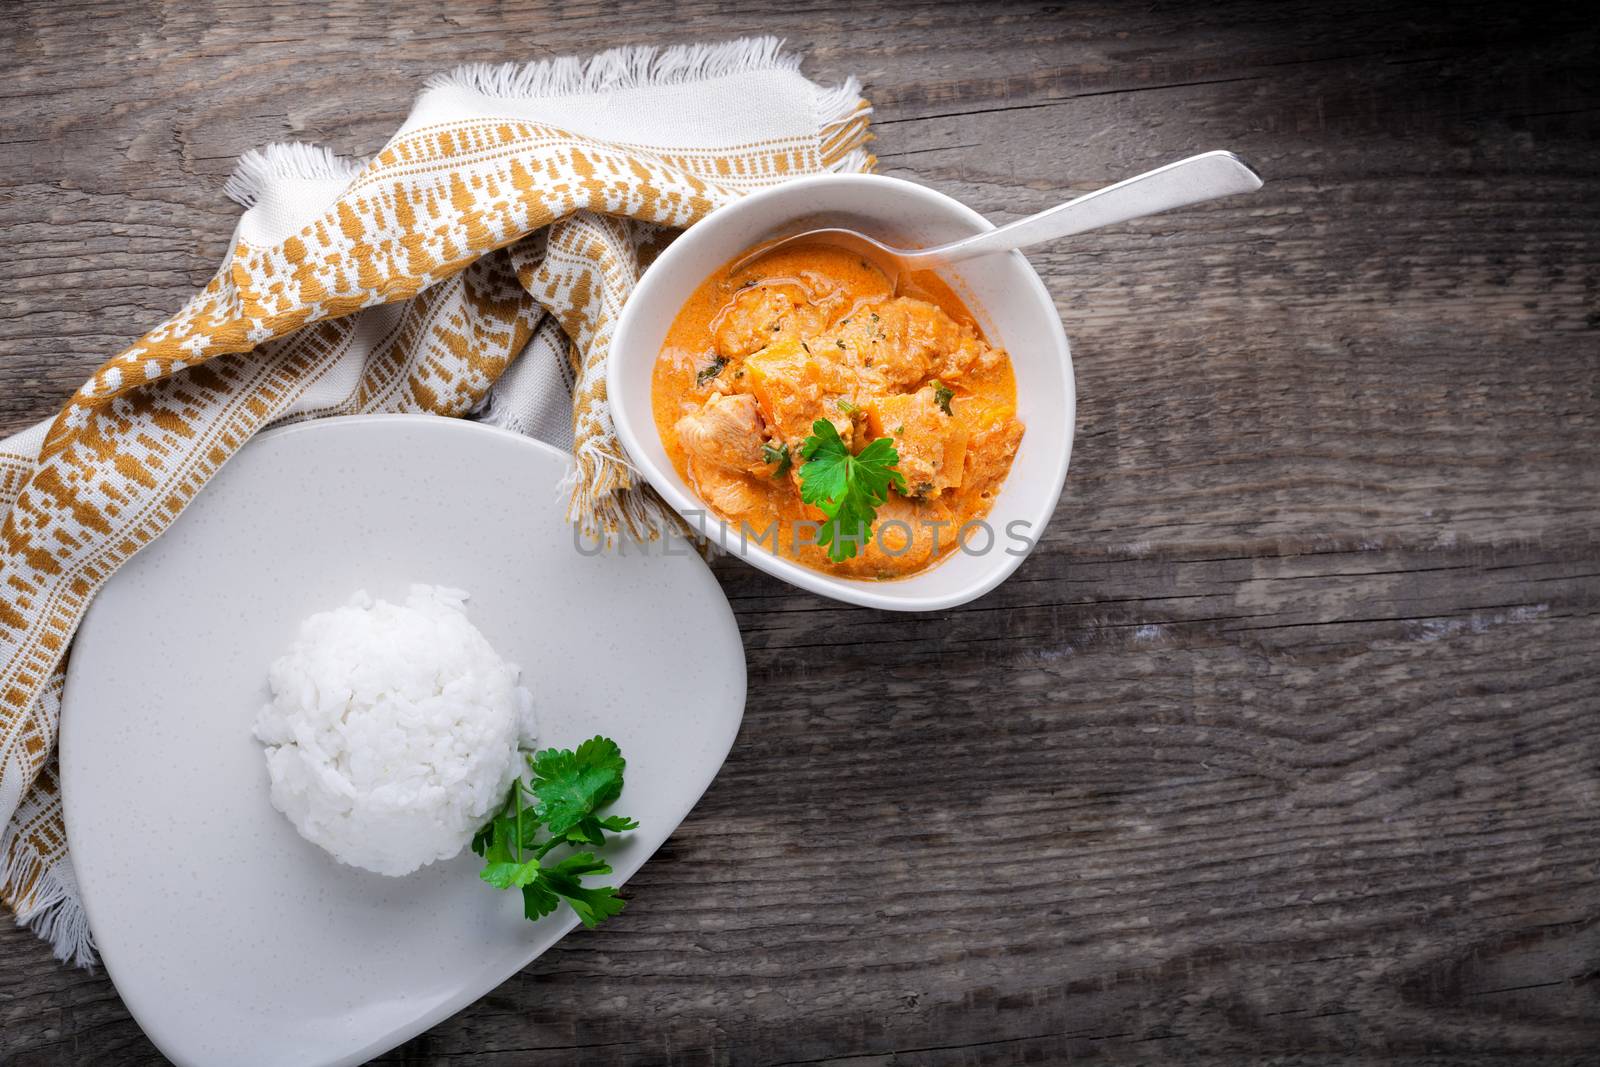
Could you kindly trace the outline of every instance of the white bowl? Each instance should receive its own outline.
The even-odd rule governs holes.
[[[652,371],[671,323],[694,291],[712,272],[763,239],[818,225],[847,225],[903,247],[931,246],[994,228],[984,217],[944,194],[904,180],[874,175],[822,175],[799,179],[752,195],[716,211],[675,240],[644,274],[621,316],[609,359],[608,394],[618,437],[640,473],[695,527],[756,566],[803,589],[843,601],[881,609],[927,611],[963,604],[988,592],[1013,573],[1043,533],[1059,499],[1069,462],[1075,415],[1075,390],[1068,343],[1052,300],[1039,277],[1020,253],[998,254],[969,261],[942,275],[978,318],[988,339],[1009,351],[1017,384],[1018,416],[1027,428],[1011,469],[985,521],[993,537],[985,552],[985,531],[972,529],[963,548],[927,570],[899,580],[866,580],[828,575],[793,562],[751,542],[742,546],[738,529],[711,514],[672,466],[655,425],[651,401]]]

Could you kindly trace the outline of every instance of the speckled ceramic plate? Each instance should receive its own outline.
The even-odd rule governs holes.
[[[577,924],[567,909],[534,924],[521,918],[519,897],[483,886],[470,853],[396,880],[340,865],[301,838],[269,802],[265,767],[250,726],[266,696],[265,671],[305,615],[341,604],[357,588],[394,601],[414,582],[456,586],[470,592],[469,615],[500,653],[520,665],[538,704],[541,743],[568,746],[599,732],[617,738],[628,760],[626,789],[616,808],[642,823],[610,856],[620,879],[635,872],[687,814],[722,764],[742,718],[746,674],[741,642],[728,604],[705,566],[693,556],[583,556],[563,518],[565,455],[527,439],[469,423],[418,416],[379,416],[314,422],[266,434],[243,449],[167,532],[114,576],[88,612],[74,647],[60,731],[68,837],[89,918],[107,970],[135,1018],[164,1053],[180,1064],[357,1064],[458,1011],[537,957]]]

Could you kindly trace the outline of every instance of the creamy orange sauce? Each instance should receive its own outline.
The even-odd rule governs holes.
[[[961,526],[987,514],[1024,433],[1015,416],[1016,385],[1007,353],[987,343],[972,315],[950,288],[929,272],[904,276],[895,290],[880,270],[842,248],[814,245],[780,249],[732,275],[725,265],[702,283],[674,319],[653,372],[653,410],[658,430],[673,465],[709,508],[754,542],[819,571],[858,578],[897,579],[930,567],[954,551]],[[816,419],[829,419],[854,453],[881,436],[893,438],[906,489],[890,491],[866,543],[854,558],[836,563],[814,542],[814,527],[825,515],[800,499],[801,447]]]

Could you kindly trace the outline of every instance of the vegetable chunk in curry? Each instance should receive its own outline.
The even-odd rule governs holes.
[[[971,315],[951,290],[931,274],[911,274],[894,289],[881,271],[843,249],[815,244],[777,250],[734,276],[721,269],[702,284],[674,320],[654,370],[653,403],[656,423],[673,464],[706,505],[749,539],[819,571],[861,578],[898,578],[921,571],[956,550],[962,525],[985,516],[1022,440],[1013,373],[1006,352],[987,344]],[[825,546],[830,500],[814,507],[801,495],[826,449],[833,476],[891,455],[895,460],[878,495],[865,498],[873,519],[831,552]]]

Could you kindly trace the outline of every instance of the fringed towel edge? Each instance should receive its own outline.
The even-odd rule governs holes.
[[[424,84],[429,89],[459,89],[494,98],[539,99],[687,83],[753,71],[774,69],[798,71],[801,57],[783,52],[783,39],[771,35],[736,39],[718,43],[669,46],[632,46],[616,48],[585,58],[570,56],[525,63],[467,64],[433,75]]]
[[[593,438],[578,446],[574,455],[574,464],[557,488],[567,499],[567,517],[581,536],[595,543],[611,547],[624,537],[640,543],[655,542],[673,533],[692,538],[695,534],[681,516],[643,480],[618,443],[614,449]]]
[[[91,968],[98,961],[87,917],[70,868],[70,856],[63,856],[52,864],[46,864],[43,859],[14,840],[15,829],[12,825],[0,838],[0,854],[8,857],[0,882],[6,887],[14,910],[15,922],[49,944],[56,958],[79,968]],[[25,892],[13,892],[16,886],[26,886]]]
[[[858,79],[851,75],[837,86],[817,89],[815,103],[817,109],[821,155],[824,168],[830,173],[857,173],[871,170],[877,160],[865,147],[875,136],[870,129],[873,111],[869,102],[862,97],[862,88]]]
[[[367,167],[369,160],[341,156],[324,146],[309,143],[285,142],[250,150],[240,157],[232,173],[222,186],[224,194],[245,208],[255,206],[271,182],[285,179],[349,181]]]

